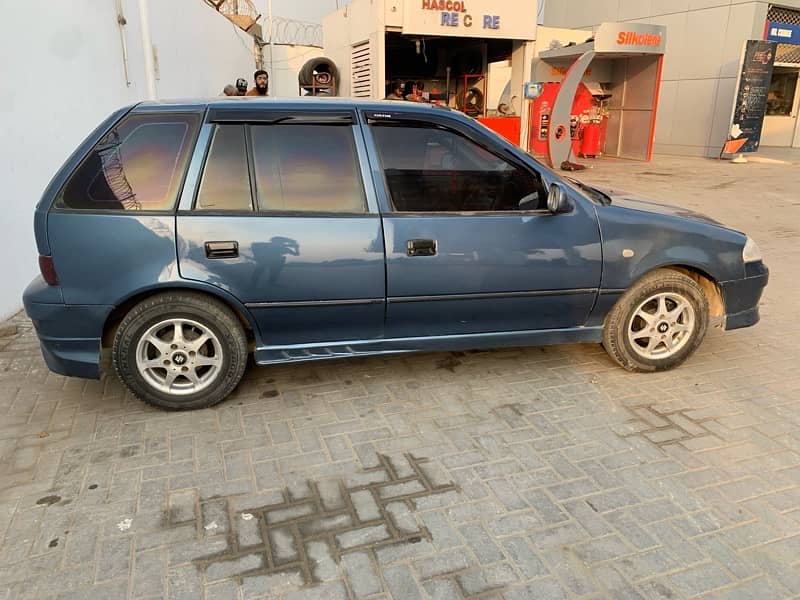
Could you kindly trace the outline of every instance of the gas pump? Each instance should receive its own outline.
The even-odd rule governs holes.
[[[605,141],[605,133],[608,113],[604,106],[605,102],[601,95],[597,95],[601,87],[580,83],[576,92],[571,111],[569,123],[569,133],[572,144],[572,152],[573,156],[594,157],[602,155]],[[529,148],[532,152],[543,155],[547,153],[548,137],[551,121],[552,108],[561,82],[544,82],[542,86],[542,93],[530,103],[530,124]]]

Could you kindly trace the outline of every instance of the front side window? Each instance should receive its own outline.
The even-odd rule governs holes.
[[[380,156],[394,209],[400,212],[474,212],[540,210],[546,208],[546,194],[538,174],[500,158],[473,141],[453,131],[437,127],[381,124],[371,128]]]
[[[362,213],[366,211],[365,197],[358,166],[358,162],[351,128],[346,126],[303,124],[251,125],[253,156],[259,210],[270,212],[298,212]]]
[[[244,131],[244,126],[238,125],[220,125],[216,127],[208,154],[194,209],[203,210],[248,211],[252,210],[251,192]]]
[[[198,115],[178,115],[134,114],[125,118],[105,135],[71,176],[56,200],[55,208],[94,210],[146,210],[165,211],[173,208],[181,180],[189,158],[191,144],[199,123]]]

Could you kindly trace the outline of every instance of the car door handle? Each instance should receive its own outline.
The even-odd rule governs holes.
[[[415,256],[433,256],[437,254],[437,241],[428,239],[415,239],[407,241],[407,255],[412,257]]]
[[[234,241],[210,241],[205,243],[205,253],[207,258],[214,259],[235,258],[239,256],[238,246],[238,242]]]

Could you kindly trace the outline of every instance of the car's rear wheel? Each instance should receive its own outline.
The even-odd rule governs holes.
[[[699,346],[707,330],[709,309],[707,298],[698,284],[685,274],[669,269],[659,269],[645,276],[624,293],[607,317],[604,329],[603,344],[609,355],[624,368],[633,371],[658,371],[672,368],[684,362]]]
[[[244,331],[238,319],[227,306],[213,298],[190,292],[178,292],[157,295],[140,302],[125,316],[115,335],[112,352],[113,362],[117,374],[132,393],[147,403],[169,410],[197,409],[211,406],[223,400],[238,384],[245,370],[247,359],[247,343]]]

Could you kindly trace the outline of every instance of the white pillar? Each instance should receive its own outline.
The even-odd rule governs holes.
[[[157,100],[157,95],[155,72],[155,64],[153,52],[153,47],[150,33],[148,0],[138,0],[141,34],[143,50],[145,74],[147,89],[147,99],[152,100]]]
[[[271,89],[269,90],[270,96],[277,96],[276,82],[277,78],[274,71],[274,46],[273,42],[274,32],[273,19],[272,4],[272,0],[268,0],[269,37],[270,53],[270,62],[269,77]]]

